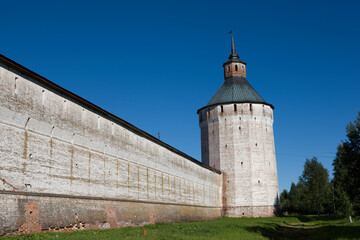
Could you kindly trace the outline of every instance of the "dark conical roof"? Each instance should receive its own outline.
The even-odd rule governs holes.
[[[233,77],[226,78],[225,81],[216,93],[211,99],[207,105],[203,108],[212,106],[217,105],[231,103],[257,103],[269,105],[273,108],[273,106],[265,101],[248,82],[245,77],[239,76],[231,76]]]
[[[197,111],[199,113],[203,109],[209,107],[223,104],[238,103],[253,103],[264,104],[269,106],[274,109],[274,107],[263,99],[249,83],[246,79],[246,71],[243,69],[241,73],[237,68],[231,70],[231,65],[234,63],[242,63],[244,66],[246,63],[240,60],[239,56],[236,52],[233,35],[232,35],[231,44],[231,53],[227,62],[226,61],[223,65],[225,72],[225,81],[216,93],[211,99],[207,105]],[[230,67],[227,71],[225,67]],[[232,32],[233,31],[228,32],[232,34]],[[238,67],[238,64],[234,67]]]

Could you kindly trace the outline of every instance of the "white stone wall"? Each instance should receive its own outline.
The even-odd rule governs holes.
[[[244,103],[242,104],[236,104],[236,108],[231,104],[215,106],[200,111],[200,124],[202,135],[202,151],[203,161],[223,172],[224,177],[224,210],[227,216],[262,216],[273,215],[273,205],[278,204],[278,184],[273,129],[273,110],[269,105]],[[254,208],[261,208],[264,210],[258,210]]]
[[[4,181],[0,181],[0,191],[19,191],[23,192],[63,194],[77,196],[90,196],[144,201],[205,206],[221,208],[222,180],[221,175],[201,166],[178,154],[142,136],[80,104],[73,99],[66,98],[60,93],[43,85],[38,82],[0,63],[0,176]]]

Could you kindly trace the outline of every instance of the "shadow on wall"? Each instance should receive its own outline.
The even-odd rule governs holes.
[[[282,214],[280,204],[280,200],[278,194],[274,200],[274,206],[273,215],[276,216],[281,216]]]

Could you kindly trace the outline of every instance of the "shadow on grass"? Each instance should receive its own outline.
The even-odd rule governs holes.
[[[343,218],[335,215],[322,215],[318,216],[314,215],[303,215],[301,216],[296,216],[301,222],[305,222],[320,221],[330,221],[340,219],[342,219]]]
[[[327,226],[307,228],[287,226],[276,224],[268,224],[262,227],[247,227],[246,229],[247,231],[261,233],[261,235],[270,239],[316,239],[336,239],[340,238],[349,239],[360,239],[360,226]]]

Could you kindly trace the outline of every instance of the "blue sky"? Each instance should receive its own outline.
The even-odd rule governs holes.
[[[360,81],[359,77],[360,53],[360,1],[125,1],[25,1],[2,1],[1,9],[0,53],[27,67],[155,136],[160,132],[161,140],[200,160],[200,132],[196,111],[207,103],[223,82],[223,65],[230,52],[230,37],[227,32],[233,29],[237,51],[243,61],[247,62],[247,79],[264,99],[275,106],[274,114],[275,118],[274,126],[280,191],[289,187],[292,181],[296,182],[302,171],[305,159],[317,156],[321,163],[332,173],[331,165],[338,144],[345,138],[345,125],[353,120],[360,109]]]

